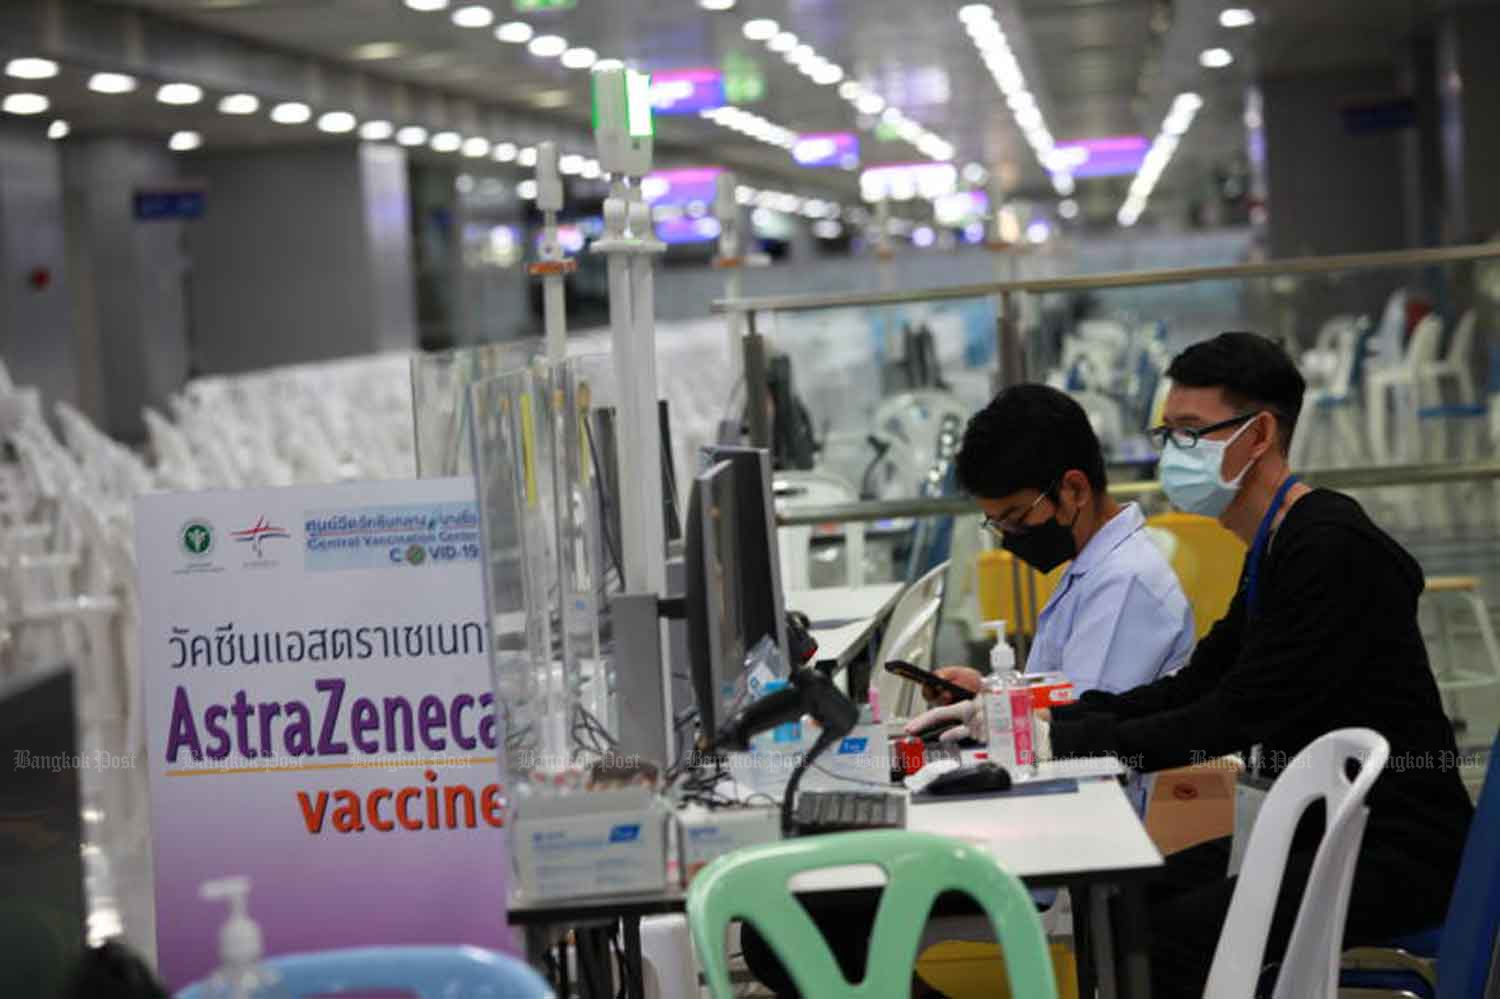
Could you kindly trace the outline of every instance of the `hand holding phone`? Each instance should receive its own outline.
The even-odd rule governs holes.
[[[976,696],[976,692],[943,677],[932,671],[924,669],[913,664],[902,660],[890,660],[885,663],[885,670],[905,680],[950,696],[953,702],[958,702],[972,699]]]

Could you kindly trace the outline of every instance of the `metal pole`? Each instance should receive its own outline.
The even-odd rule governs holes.
[[[764,339],[757,330],[757,314],[753,312],[747,314],[748,332],[743,341],[749,434],[752,447],[771,448],[771,428],[769,414],[769,388],[767,378],[767,363]]]
[[[1000,343],[1001,356],[1000,379],[1003,387],[1020,384],[1026,380],[1024,345],[1021,340],[1020,324],[1012,294],[1009,290],[1001,292]]]

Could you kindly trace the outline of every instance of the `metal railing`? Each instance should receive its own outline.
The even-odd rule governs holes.
[[[876,306],[982,297],[1017,292],[1049,292],[1090,289],[1121,288],[1232,279],[1404,267],[1419,267],[1500,258],[1500,241],[1455,247],[1280,259],[1263,263],[1105,273],[1072,277],[993,282],[885,292],[817,293],[716,300],[712,306],[714,313],[752,313],[770,311],[796,311],[858,306]]]
[[[1500,460],[1461,464],[1408,465],[1315,470],[1298,474],[1311,485],[1344,490],[1399,486],[1415,486],[1500,479]],[[971,514],[976,510],[973,500],[962,495],[938,498],[914,498],[800,507],[777,515],[778,526],[784,527]],[[1108,492],[1117,499],[1135,499],[1162,493],[1159,481],[1112,484]]]

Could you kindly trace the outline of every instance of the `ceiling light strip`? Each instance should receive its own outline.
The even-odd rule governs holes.
[[[1126,200],[1117,214],[1118,224],[1127,227],[1134,225],[1147,206],[1151,193],[1203,103],[1202,98],[1197,93],[1187,92],[1177,95],[1163,121],[1162,126],[1131,183]]]

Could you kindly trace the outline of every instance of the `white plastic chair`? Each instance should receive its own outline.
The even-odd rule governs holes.
[[[939,459],[945,433],[961,435],[972,413],[971,408],[956,396],[944,391],[926,389],[902,393],[883,399],[875,412],[870,434],[888,449],[876,465],[872,477],[877,498],[906,498],[917,496],[929,472]]]
[[[949,562],[944,562],[931,570],[902,593],[892,610],[873,668],[883,712],[891,718],[910,717],[917,692],[916,686],[885,671],[884,664],[891,659],[905,660],[923,668],[931,664]]]
[[[1304,372],[1319,368],[1319,364],[1308,364],[1314,354],[1326,359],[1327,369],[1321,383],[1314,387],[1312,376],[1304,396],[1303,415],[1292,442],[1291,463],[1294,468],[1359,466],[1368,462],[1367,452],[1357,413],[1360,403],[1357,380],[1360,369],[1360,353],[1368,325],[1365,319],[1349,316],[1339,316],[1325,324],[1319,335],[1319,348],[1304,358]]]
[[[680,913],[643,918],[640,927],[643,963],[643,981],[646,999],[695,999],[699,996],[698,974],[686,917]]]
[[[773,479],[778,493],[775,503],[778,513],[800,508],[858,502],[858,491],[846,480],[827,471],[778,471]],[[781,527],[777,533],[783,585],[784,589],[811,589],[811,554],[814,530],[812,526]],[[841,525],[845,542],[844,551],[846,566],[845,582],[850,587],[864,584],[865,529],[862,522],[848,522]]]
[[[1254,825],[1228,913],[1217,946],[1204,994],[1207,999],[1252,999],[1264,960],[1266,943],[1293,836],[1308,805],[1324,799],[1327,819],[1273,991],[1273,999],[1333,999],[1337,994],[1339,964],[1350,891],[1368,814],[1365,798],[1386,764],[1390,746],[1385,738],[1371,729],[1353,728],[1329,732],[1311,743],[1290,762],[1270,791]],[[1347,771],[1351,760],[1359,764],[1359,773],[1351,781]]]

